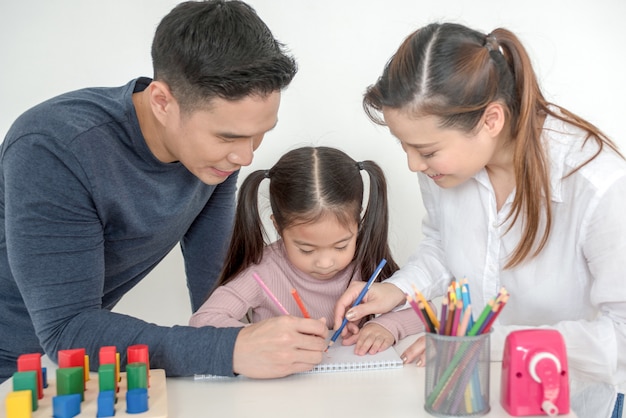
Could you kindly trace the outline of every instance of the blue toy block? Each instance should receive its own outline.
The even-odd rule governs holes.
[[[146,388],[135,388],[127,391],[126,396],[126,400],[127,408],[126,412],[131,414],[147,412],[148,408],[148,393]]]
[[[47,374],[47,369],[46,367],[42,367],[42,379],[43,387],[46,388],[48,387]]]
[[[108,390],[99,392],[97,402],[97,418],[109,417],[113,417],[115,414],[114,403],[115,405],[115,392],[112,390]]]
[[[53,418],[71,418],[77,416],[81,411],[81,406],[82,394],[66,394],[64,395],[58,395],[53,397]]]

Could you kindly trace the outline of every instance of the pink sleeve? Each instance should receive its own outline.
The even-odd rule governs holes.
[[[196,312],[190,318],[189,325],[196,327],[209,326],[220,327],[242,327],[247,324],[241,321],[245,320],[245,316],[249,309],[253,307],[252,301],[254,292],[241,280],[236,279],[227,285],[217,288]]]

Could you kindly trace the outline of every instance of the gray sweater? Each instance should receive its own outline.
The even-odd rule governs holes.
[[[0,149],[0,383],[15,372],[17,355],[44,351],[54,360],[59,349],[85,348],[94,371],[98,366],[98,351],[101,346],[115,345],[125,365],[127,345],[148,344],[150,352],[150,367],[164,369],[171,376],[199,373],[231,375],[233,347],[239,328],[194,328],[185,326],[163,327],[110,311],[123,295],[140,281],[180,242],[185,261],[185,270],[193,311],[199,307],[219,274],[233,222],[237,173],[216,187],[204,184],[179,163],[166,164],[157,160],[150,151],[141,133],[131,98],[133,92],[144,90],[151,80],[140,78],[118,88],[91,88],[68,93],[49,100],[27,111],[12,125]]]

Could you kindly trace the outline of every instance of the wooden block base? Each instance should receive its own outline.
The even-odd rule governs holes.
[[[140,418],[167,418],[168,409],[167,402],[166,382],[165,371],[161,369],[150,369],[150,386],[148,389],[148,411],[137,414],[130,414],[126,412],[126,395],[127,385],[125,372],[120,374],[119,388],[115,405],[115,414],[114,418],[127,418],[131,417]],[[76,417],[85,418],[95,418],[97,415],[97,401],[99,392],[98,377],[97,373],[90,373],[90,380],[86,382],[86,390],[84,394],[84,400],[81,404],[81,413]],[[39,400],[37,411],[33,411],[32,418],[48,418],[53,416],[52,399],[56,394],[56,388],[55,381],[48,380],[48,387],[44,389],[44,398]]]

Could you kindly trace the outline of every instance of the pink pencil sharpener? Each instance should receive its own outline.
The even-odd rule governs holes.
[[[565,345],[562,335],[557,330],[539,329],[514,331],[506,337],[503,355],[501,381],[501,403],[507,413],[513,416],[544,415],[553,416],[569,413],[569,394],[567,361]]]

